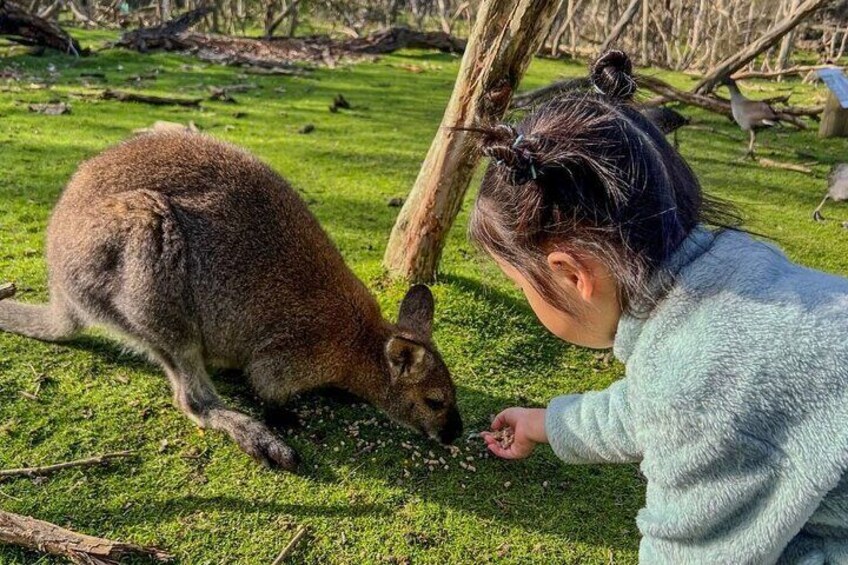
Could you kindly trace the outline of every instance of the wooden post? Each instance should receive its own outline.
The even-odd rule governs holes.
[[[452,129],[502,119],[518,84],[550,25],[558,6],[558,0],[487,0],[481,6],[467,45],[453,93],[439,128],[415,184],[396,221],[384,257],[384,265],[393,274],[415,282],[425,282],[433,280],[447,234],[456,217],[480,157],[471,134]]]
[[[822,138],[837,137],[848,137],[848,109],[843,109],[837,97],[833,92],[829,92],[828,99],[822,114],[818,136]]]

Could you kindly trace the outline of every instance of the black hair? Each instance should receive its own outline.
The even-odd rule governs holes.
[[[477,244],[524,275],[546,300],[567,312],[576,313],[576,306],[567,303],[552,280],[546,257],[554,249],[566,250],[578,259],[593,257],[603,262],[616,278],[624,311],[650,310],[661,295],[649,283],[653,275],[699,223],[731,229],[742,223],[733,206],[705,196],[693,171],[657,128],[630,103],[637,87],[629,58],[621,50],[608,51],[592,64],[590,75],[595,92],[570,92],[541,106],[514,125],[504,123],[488,127],[472,128],[480,137],[480,150],[491,159],[478,193],[470,223],[470,237]]]

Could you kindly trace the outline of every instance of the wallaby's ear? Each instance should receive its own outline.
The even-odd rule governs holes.
[[[422,362],[427,351],[423,345],[399,336],[392,336],[386,344],[386,355],[390,365],[392,382],[403,381],[409,384],[413,384],[422,380],[425,375]]]
[[[426,285],[420,284],[416,284],[410,288],[401,304],[398,320],[398,325],[406,329],[410,330],[427,338],[431,337],[434,312],[434,299],[430,290]]]

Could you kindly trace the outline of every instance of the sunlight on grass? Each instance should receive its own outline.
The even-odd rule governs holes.
[[[645,490],[635,466],[563,467],[546,447],[525,463],[481,459],[481,444],[475,440],[458,443],[477,472],[464,471],[448,451],[393,426],[369,407],[310,396],[294,403],[307,422],[287,436],[307,461],[305,476],[274,474],[257,466],[219,433],[201,433],[171,405],[168,385],[159,371],[96,334],[64,347],[0,334],[0,467],[41,464],[123,449],[137,450],[138,458],[106,468],[65,472],[46,481],[18,480],[0,484],[0,507],[99,535],[160,546],[176,553],[181,563],[269,563],[301,523],[310,525],[310,534],[293,561],[306,563],[467,562],[635,562],[639,542],[634,520]],[[195,122],[203,131],[249,148],[293,183],[388,314],[394,317],[404,287],[386,283],[379,262],[398,208],[386,206],[390,198],[405,195],[414,180],[449,97],[459,60],[449,55],[408,51],[336,70],[318,70],[303,77],[262,77],[172,54],[105,51],[89,58],[32,57],[16,47],[0,63],[25,75],[23,81],[0,80],[0,279],[17,281],[23,301],[45,300],[44,229],[53,203],[79,162],[155,121]],[[604,387],[621,374],[621,367],[549,337],[532,316],[519,294],[465,239],[467,204],[449,240],[437,286],[436,340],[455,375],[468,432],[482,429],[494,411],[513,404],[542,405],[555,394]],[[796,261],[831,272],[848,274],[848,233],[837,220],[817,225],[809,217],[824,191],[826,171],[846,153],[846,140],[818,140],[814,131],[775,130],[760,135],[760,154],[779,161],[813,162],[814,176],[763,168],[745,160],[743,134],[725,118],[685,108],[700,128],[680,131],[681,149],[709,192],[740,204],[754,230],[776,239]],[[168,108],[98,100],[90,95],[105,87],[182,96],[208,96],[208,86],[254,82],[259,88],[234,95],[238,103],[204,102],[202,109]],[[585,72],[581,64],[536,60],[525,82],[526,89]],[[754,98],[792,90],[794,103],[810,104],[823,98],[823,87],[788,83],[743,85]],[[256,411],[236,380],[220,376],[219,389],[236,407]],[[44,116],[27,111],[28,104],[56,100],[71,103],[70,115]],[[33,555],[2,547],[0,563],[33,563]],[[446,459],[432,471],[411,457],[414,450]],[[352,103],[353,109],[332,114],[327,108],[339,92]],[[679,86],[692,85],[691,77],[650,70]],[[109,33],[77,32],[84,42],[101,44]],[[826,216],[848,219],[848,206],[829,205]],[[43,375],[38,401],[23,397]],[[353,422],[360,422],[362,444],[348,433]],[[158,69],[157,79],[127,80]],[[307,123],[316,126],[311,134],[298,133]],[[103,72],[105,79],[82,75]]]

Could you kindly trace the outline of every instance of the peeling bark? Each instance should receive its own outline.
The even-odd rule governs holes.
[[[397,219],[384,258],[384,264],[394,275],[418,282],[433,280],[447,234],[456,217],[480,157],[473,135],[456,129],[501,119],[521,78],[549,28],[558,5],[556,0],[491,0],[482,5],[468,43],[453,93],[438,131],[412,190]]]

